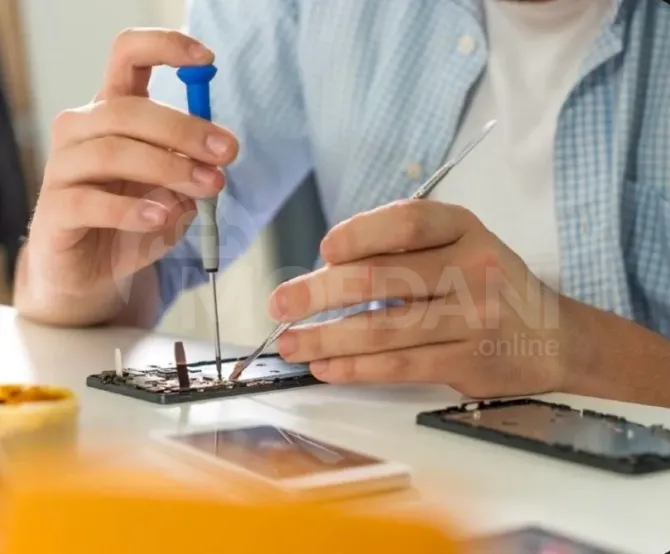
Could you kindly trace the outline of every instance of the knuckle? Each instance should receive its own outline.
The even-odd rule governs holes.
[[[51,128],[52,138],[57,139],[62,135],[66,133],[68,129],[70,129],[77,119],[78,119],[79,115],[77,111],[72,109],[66,109],[57,114],[52,123]]]
[[[328,233],[328,245],[330,250],[336,253],[340,256],[345,257],[355,250],[357,244],[356,235],[356,229],[358,229],[363,217],[363,214],[357,214],[351,218],[348,222],[344,222],[337,225]]]
[[[132,108],[136,99],[129,97],[121,97],[97,103],[92,111],[99,120],[103,131],[121,134],[126,131],[129,123],[133,118]]]
[[[141,31],[135,27],[126,27],[118,32],[115,40],[115,44],[117,44],[128,41],[130,36],[130,40]]]
[[[477,216],[470,210],[460,205],[454,204],[449,206],[450,211],[451,209],[452,217],[457,218],[465,222],[468,227],[473,225],[477,225],[483,229],[485,228]]]
[[[304,344],[305,354],[314,359],[322,359],[325,353],[323,345],[324,341],[322,335],[322,331],[315,329],[304,333],[301,342]]]
[[[127,56],[131,47],[135,40],[135,37],[139,35],[142,31],[133,27],[128,27],[121,30],[116,36],[113,46],[113,57],[122,59]]]
[[[415,204],[409,203],[403,203],[398,208],[398,226],[397,233],[401,246],[411,246],[421,241],[425,234],[424,220],[419,212],[418,208]]]
[[[474,217],[474,214],[468,209],[461,205],[457,204],[449,204],[449,208],[451,211],[453,216],[455,216],[467,218]]]

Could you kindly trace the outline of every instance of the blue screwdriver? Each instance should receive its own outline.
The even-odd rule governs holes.
[[[216,216],[217,206],[217,197],[196,200],[197,211],[201,222],[201,244],[203,267],[209,275],[213,296],[215,325],[215,347],[216,365],[218,380],[222,380],[222,370],[218,305],[216,282],[216,277],[219,267],[219,236]],[[180,68],[177,72],[177,76],[186,86],[188,108],[191,115],[199,117],[208,121],[212,120],[210,100],[210,83],[218,71],[214,64],[204,66],[189,66]]]

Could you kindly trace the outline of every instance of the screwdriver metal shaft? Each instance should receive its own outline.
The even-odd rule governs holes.
[[[217,197],[212,198],[196,199],[196,205],[201,227],[201,243],[203,266],[205,270],[209,275],[213,297],[215,329],[214,343],[215,349],[217,376],[220,381],[222,377],[222,369],[218,304],[218,297],[216,287],[216,279],[219,266],[219,237],[217,219]],[[187,87],[187,100],[190,114],[209,121],[213,120],[210,102],[210,83],[217,73],[216,67],[212,65],[204,66],[189,66],[180,68],[177,72],[178,77]]]
[[[209,272],[213,300],[215,328],[214,342],[217,376],[219,380],[222,380],[222,366],[221,355],[220,332],[220,328],[218,306],[218,298],[216,282],[217,281],[215,272]]]

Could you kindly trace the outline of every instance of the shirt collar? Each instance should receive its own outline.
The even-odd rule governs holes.
[[[483,26],[484,20],[484,11],[483,0],[452,0],[453,4],[457,6],[476,20],[479,24]],[[612,0],[612,10],[607,20],[609,26],[614,26],[624,20],[629,6],[632,10],[633,4],[639,0]]]

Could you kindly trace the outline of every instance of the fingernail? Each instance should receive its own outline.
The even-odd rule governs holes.
[[[198,43],[194,43],[189,48],[189,52],[190,56],[196,60],[200,60],[208,56],[210,53],[209,49],[203,45]]]
[[[270,316],[277,320],[280,320],[287,314],[288,310],[288,300],[286,295],[283,291],[279,290],[272,295],[270,302]]]
[[[211,153],[218,157],[224,157],[229,150],[229,141],[226,137],[219,135],[211,135],[207,137],[206,142],[207,147]]]
[[[140,211],[140,216],[142,220],[154,227],[161,226],[165,221],[167,217],[167,211],[162,205],[149,201],[144,201],[143,205]]]
[[[322,374],[326,372],[328,368],[329,364],[329,360],[321,360],[310,363],[310,369],[313,374]]]
[[[284,333],[280,338],[278,342],[278,346],[279,352],[282,357],[287,357],[293,355],[298,349],[298,340],[297,336],[293,333]]]
[[[215,183],[218,176],[218,172],[209,168],[198,166],[193,169],[193,177],[196,182],[207,185],[212,185]]]

